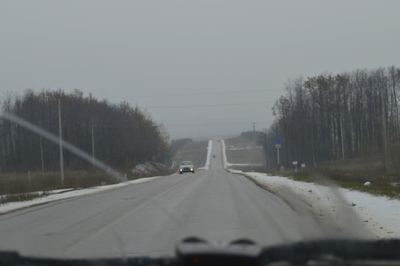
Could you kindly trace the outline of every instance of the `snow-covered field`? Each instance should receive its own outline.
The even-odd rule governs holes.
[[[161,177],[151,177],[147,178],[143,178],[116,184],[110,185],[100,186],[89,188],[73,190],[62,190],[48,191],[48,196],[39,197],[28,201],[12,202],[6,203],[4,204],[0,204],[0,214],[20,209],[51,202],[59,200],[72,198],[80,196],[92,194],[113,189],[119,188],[130,185],[135,184],[147,182],[160,178]]]
[[[226,147],[226,150],[234,151],[251,150],[257,149],[261,150],[264,148],[261,146],[252,146],[240,147],[236,147],[232,145]]]
[[[378,238],[400,238],[400,200],[391,199],[383,196],[377,196],[367,193],[342,188],[338,188],[330,186],[324,186],[305,182],[295,181],[285,177],[276,176],[272,176],[262,173],[251,172],[245,173],[231,169],[230,172],[242,174],[248,177],[258,184],[262,186],[285,199],[285,195],[289,191],[295,194],[295,198],[304,202],[309,206],[314,214],[319,217],[329,217],[329,219],[336,219],[339,223],[342,217],[352,215],[355,217]],[[348,222],[345,218],[344,223]]]
[[[259,166],[263,166],[263,164],[253,163],[229,163],[227,158],[226,153],[227,148],[225,144],[225,140],[221,139],[222,149],[222,159],[224,166],[224,168],[227,168],[231,166],[252,166],[256,167]],[[238,148],[231,148],[234,146],[232,146],[227,150],[248,150],[248,148],[244,149]]]

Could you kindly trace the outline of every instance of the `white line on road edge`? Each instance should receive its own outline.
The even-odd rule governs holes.
[[[223,164],[223,165],[225,169],[229,166],[228,165],[226,153],[226,148],[224,139],[221,139],[222,148]]]
[[[142,178],[116,184],[89,188],[70,191],[59,194],[53,194],[51,195],[33,199],[28,201],[15,202],[11,202],[3,204],[0,204],[0,214],[3,214],[12,211],[25,208],[52,202],[64,199],[68,199],[86,195],[88,195],[110,190],[124,187],[130,185],[148,182],[160,178],[160,176],[155,176],[157,177]]]
[[[207,153],[206,162],[204,166],[199,168],[201,170],[207,170],[209,169],[212,149],[212,140],[209,140],[208,143],[207,149]]]
[[[207,171],[209,168],[210,164],[210,160],[212,149],[212,140],[209,140],[207,150],[207,156],[206,163],[204,167]]]

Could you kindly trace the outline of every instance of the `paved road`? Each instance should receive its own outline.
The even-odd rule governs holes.
[[[213,153],[217,157],[211,161],[211,170],[199,171],[195,174],[176,175],[162,178],[146,183],[134,185],[93,195],[56,202],[15,212],[0,216],[0,249],[17,250],[23,254],[66,257],[94,257],[146,255],[169,255],[173,253],[174,245],[177,240],[194,235],[213,240],[225,241],[245,237],[250,238],[262,244],[274,244],[292,240],[323,236],[317,222],[311,217],[301,212],[297,212],[276,196],[260,188],[244,177],[227,173],[222,167],[221,146],[218,141],[213,141]]]

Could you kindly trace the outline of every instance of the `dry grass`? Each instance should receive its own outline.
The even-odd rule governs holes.
[[[64,185],[62,186],[59,172],[46,172],[42,174],[41,172],[29,172],[0,173],[0,195],[23,195],[20,197],[30,197],[31,192],[40,192],[66,188],[84,188],[117,183],[112,177],[103,172],[95,170],[81,170],[79,171],[66,171],[65,174]],[[158,169],[156,172],[138,176],[126,171],[128,180],[132,180],[140,178],[158,175],[167,175],[172,173],[169,169]]]
[[[20,194],[38,191],[45,191],[63,188],[82,188],[115,183],[115,182],[112,178],[101,172],[95,171],[67,171],[65,175],[64,185],[62,187],[60,180],[60,174],[57,172],[47,172],[43,174],[39,172],[25,173],[0,173],[0,194]]]

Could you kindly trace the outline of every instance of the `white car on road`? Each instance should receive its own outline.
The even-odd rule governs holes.
[[[195,171],[193,163],[190,161],[182,161],[180,164],[179,169],[179,173],[182,174],[186,172],[189,172],[194,173]]]

